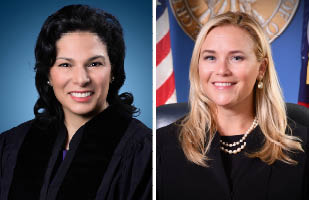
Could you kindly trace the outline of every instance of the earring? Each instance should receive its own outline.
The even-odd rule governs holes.
[[[115,79],[116,78],[112,77],[110,83],[112,83]]]
[[[52,87],[52,86],[49,80],[47,82],[48,85]]]
[[[263,88],[263,83],[261,79],[258,84],[258,88],[261,89]]]

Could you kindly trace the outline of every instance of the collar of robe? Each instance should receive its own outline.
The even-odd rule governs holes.
[[[129,124],[132,118],[116,105],[112,105],[82,126],[78,130],[74,135],[70,143],[70,148],[64,160],[62,160],[62,154],[67,136],[67,131],[64,125],[58,131],[54,130],[42,131],[34,126],[31,127],[24,140],[19,150],[9,193],[9,199],[94,199],[101,183],[105,172],[112,157],[113,153]]]

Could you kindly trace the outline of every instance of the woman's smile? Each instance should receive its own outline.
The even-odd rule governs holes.
[[[90,91],[83,91],[85,92],[79,91],[73,91],[75,92],[70,92],[69,95],[71,95],[72,99],[76,101],[77,102],[82,102],[80,103],[88,102],[90,101],[92,96],[93,96],[94,92]]]
[[[221,90],[234,88],[232,87],[237,83],[233,82],[221,82],[215,81],[214,83],[213,81],[213,86],[214,84],[215,88]]]

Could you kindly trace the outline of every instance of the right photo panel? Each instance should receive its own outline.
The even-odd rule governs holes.
[[[219,200],[230,199],[245,200],[287,199],[304,200],[309,198],[309,67],[308,59],[309,51],[309,2],[296,0],[156,0],[156,7],[156,155],[156,199],[161,200],[195,200],[214,199]]]

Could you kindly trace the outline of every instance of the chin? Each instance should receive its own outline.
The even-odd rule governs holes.
[[[223,107],[228,107],[232,104],[228,103],[220,103],[214,102],[216,106]]]
[[[75,115],[84,116],[89,116],[93,115],[93,112],[91,111],[75,111],[73,112]]]
[[[215,105],[220,106],[227,106],[232,104],[233,103],[231,99],[229,98],[218,98],[218,96],[214,98],[211,98],[212,101]]]
[[[77,115],[82,115],[80,116],[89,115],[92,113],[94,113],[95,110],[94,107],[88,107],[88,106],[83,108],[79,107],[81,108],[76,108],[76,107],[72,109],[71,108],[71,112]]]

